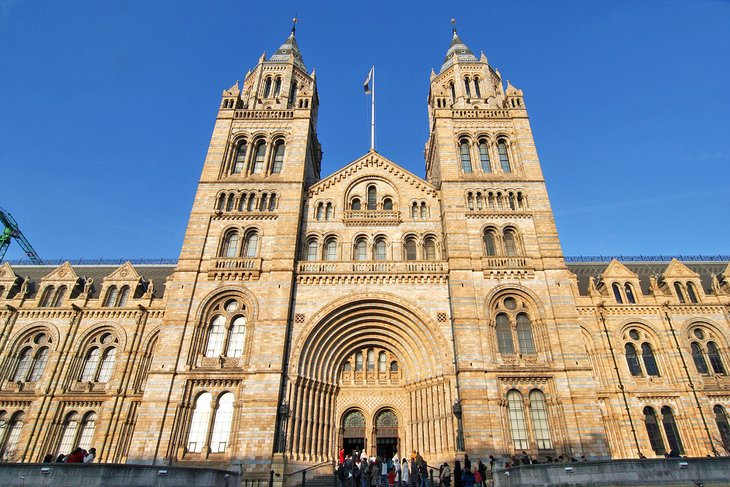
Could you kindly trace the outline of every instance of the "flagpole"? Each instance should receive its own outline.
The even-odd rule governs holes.
[[[372,81],[371,104],[371,145],[370,149],[375,151],[375,70],[373,64],[372,71]]]

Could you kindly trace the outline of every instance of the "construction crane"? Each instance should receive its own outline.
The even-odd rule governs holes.
[[[12,239],[16,240],[23,249],[27,257],[35,264],[43,264],[43,262],[19,228],[17,223],[10,213],[0,207],[0,222],[4,227],[0,237],[0,262],[2,262],[9,247]]]

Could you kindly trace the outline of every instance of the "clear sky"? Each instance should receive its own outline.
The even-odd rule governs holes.
[[[426,101],[430,70],[439,68],[450,42],[452,17],[456,17],[459,35],[478,57],[481,50],[504,77],[523,90],[565,255],[730,254],[730,2],[717,0],[655,1],[460,1],[277,2],[128,0],[50,1],[0,0],[0,206],[11,212],[43,258],[177,257],[223,89],[243,78],[265,50],[270,56],[288,35],[294,13],[299,17],[297,37],[308,70],[316,69],[320,101],[318,133],[324,151],[323,178],[368,151],[368,100],[361,86],[372,62],[377,68],[377,148],[380,153],[422,177],[424,173],[423,149],[428,136]],[[14,243],[6,257],[20,258],[20,248]]]

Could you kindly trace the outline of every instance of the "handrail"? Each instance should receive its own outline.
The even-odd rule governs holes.
[[[302,472],[307,471],[327,465],[333,465],[334,461],[326,461],[315,465],[287,474],[284,475],[287,476],[291,476]]]

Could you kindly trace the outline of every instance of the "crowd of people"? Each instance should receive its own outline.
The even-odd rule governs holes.
[[[42,463],[81,463],[85,464],[92,463],[96,457],[96,449],[91,447],[88,451],[80,447],[77,447],[70,453],[66,455],[60,454],[54,459],[53,454],[47,454]]]

